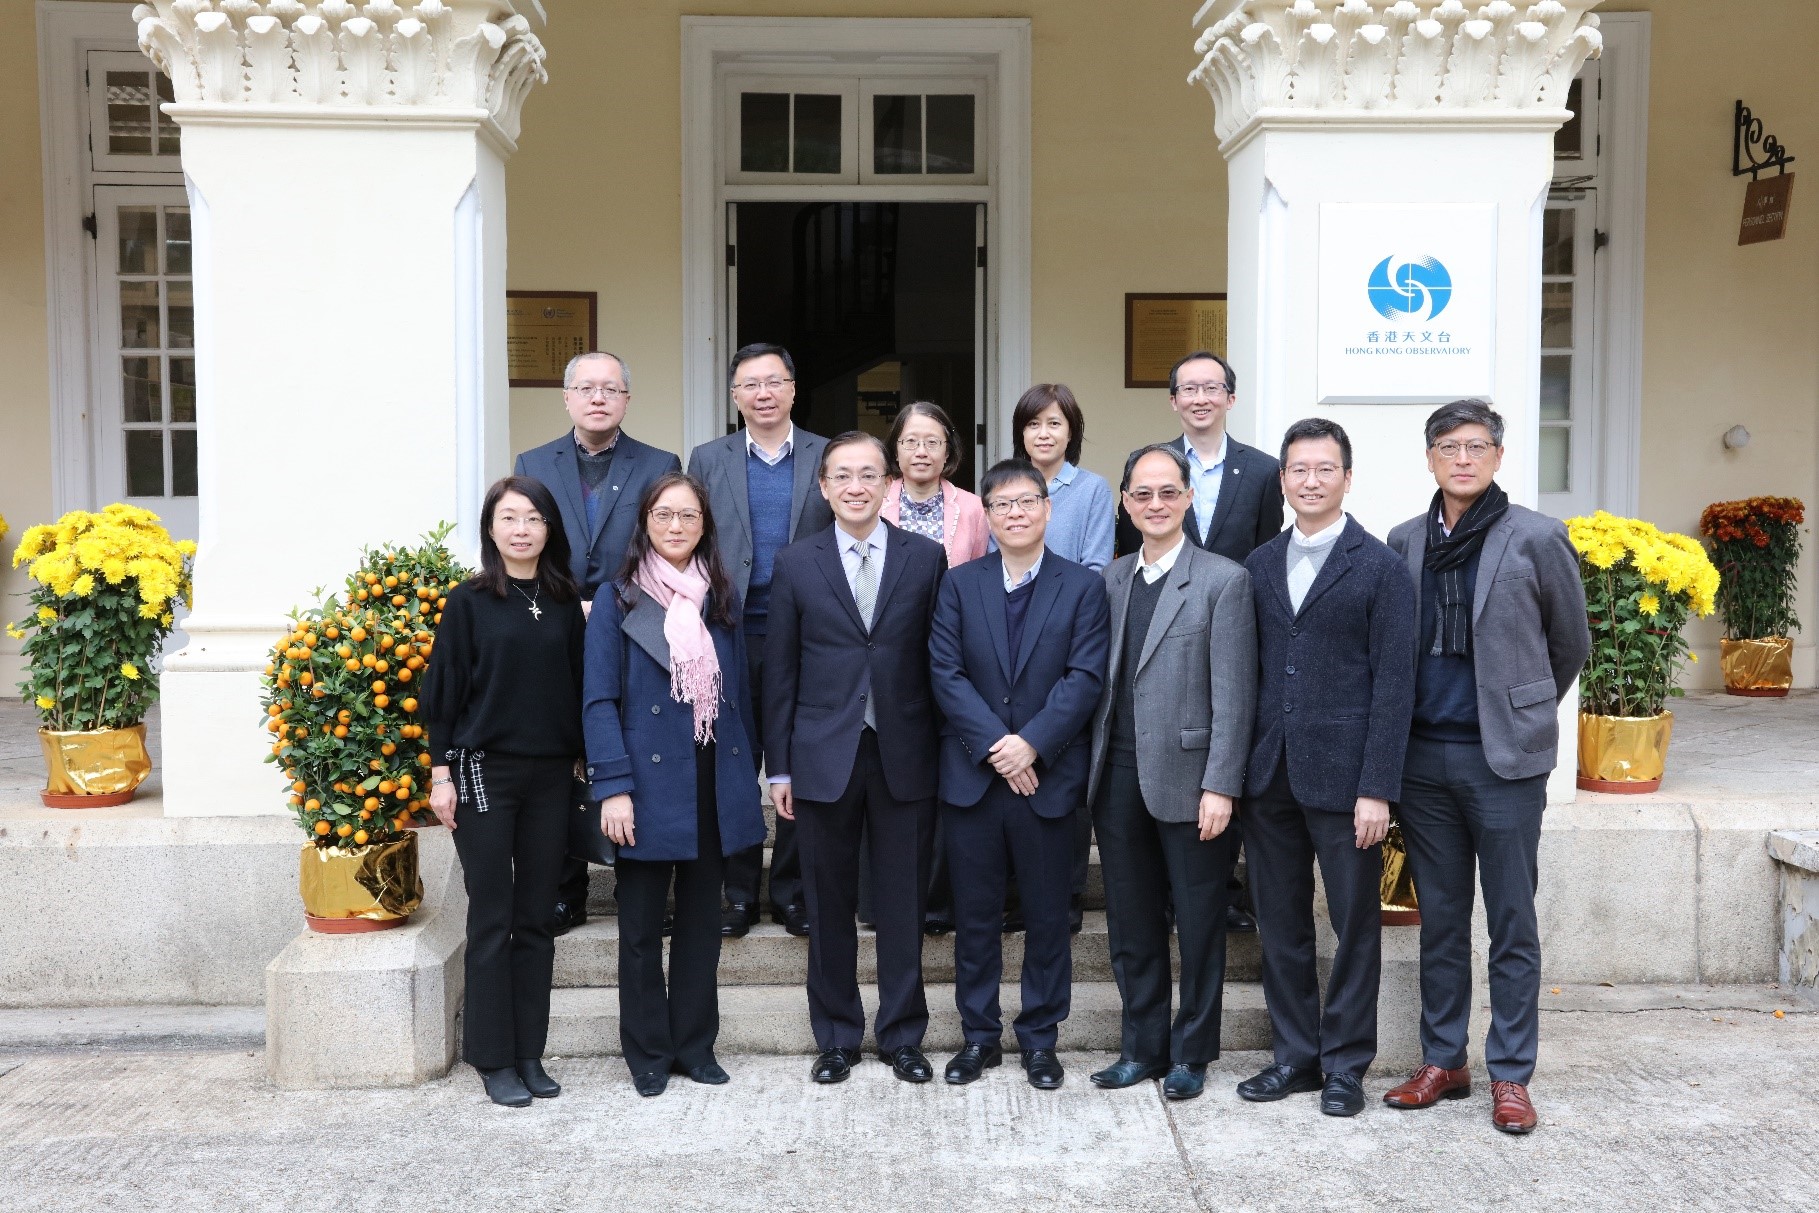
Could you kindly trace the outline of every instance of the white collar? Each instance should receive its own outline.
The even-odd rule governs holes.
[[[1151,569],[1155,570],[1157,577],[1169,573],[1187,544],[1185,532],[1173,547],[1151,564],[1142,563],[1140,548],[1138,555],[1138,570],[1146,575],[1146,580],[1154,580],[1147,575]]]
[[[1443,506],[1436,510],[1436,519],[1440,526],[1444,537],[1450,538],[1451,530],[1445,523],[1444,507]]]
[[[1025,573],[1020,579],[1013,583],[1007,569],[1001,564],[1001,569],[1005,591],[1009,593],[1033,581],[1039,575],[1046,552],[1045,547],[1037,560]]]
[[[749,452],[768,462],[774,462],[783,458],[793,450],[794,434],[793,420],[783,441],[774,457],[765,451],[752,436],[748,427],[745,431],[746,443]]]
[[[1342,512],[1338,521],[1312,535],[1304,535],[1299,529],[1298,523],[1290,526],[1290,542],[1298,547],[1307,548],[1317,548],[1326,546],[1336,540],[1344,529],[1350,516]]]

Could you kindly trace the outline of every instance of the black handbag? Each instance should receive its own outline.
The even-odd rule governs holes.
[[[574,859],[593,864],[611,866],[616,860],[616,844],[601,831],[601,801],[589,798],[590,788],[586,782],[578,780],[572,784],[571,806],[568,816],[568,854]]]

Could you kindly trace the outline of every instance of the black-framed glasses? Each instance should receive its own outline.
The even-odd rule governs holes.
[[[795,383],[793,378],[773,378],[764,380],[748,380],[736,382],[732,385],[733,391],[745,394],[755,394],[761,390],[767,390],[774,394],[781,391],[785,386]]]
[[[1008,516],[1014,509],[1026,514],[1035,512],[1047,498],[1037,494],[1026,494],[1013,498],[997,498],[987,503],[987,508],[994,516],[1003,517]]]

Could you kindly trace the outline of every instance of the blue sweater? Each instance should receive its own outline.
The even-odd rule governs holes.
[[[744,627],[748,636],[765,634],[774,562],[777,551],[788,543],[794,478],[794,450],[772,466],[748,451],[746,459],[748,502],[752,526],[752,563],[744,609]]]
[[[1421,580],[1420,627],[1416,635],[1417,669],[1416,695],[1412,731],[1419,736],[1436,741],[1475,742],[1480,740],[1475,663],[1471,653],[1464,656],[1435,655],[1431,653],[1438,624],[1438,577],[1433,571],[1424,569]],[[1464,569],[1466,601],[1475,602],[1475,588],[1482,548],[1468,559]]]

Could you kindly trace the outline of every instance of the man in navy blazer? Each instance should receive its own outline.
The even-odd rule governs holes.
[[[1100,575],[1044,549],[1050,507],[1044,480],[1025,460],[1006,460],[993,467],[980,482],[997,551],[950,571],[940,589],[930,639],[933,692],[943,716],[939,776],[945,851],[954,889],[956,998],[966,1043],[945,1069],[948,1083],[969,1083],[1001,1061],[1001,928],[1009,866],[1015,864],[1026,924],[1020,1012],[1014,1024],[1028,1080],[1041,1090],[1059,1087],[1065,1074],[1056,1054],[1057,1028],[1070,1009],[1071,961],[1068,908],[1074,813],[1087,794],[1091,724],[1105,678],[1111,632],[1105,584]]]
[[[1362,1078],[1375,1056],[1380,962],[1381,843],[1388,830],[1390,800],[1398,798],[1414,697],[1412,674],[1415,590],[1400,558],[1343,511],[1351,481],[1352,447],[1342,426],[1314,417],[1292,425],[1283,439],[1281,485],[1296,518],[1292,527],[1252,553],[1246,563],[1254,584],[1260,676],[1257,714],[1241,819],[1263,952],[1263,984],[1274,1036],[1274,1064],[1237,1086],[1241,1098],[1271,1102],[1296,1092],[1322,1090],[1321,1111],[1351,1117],[1364,1107]],[[1323,1008],[1316,972],[1313,873],[1318,865],[1337,942]]]
[[[866,1022],[858,983],[856,910],[861,862],[870,870],[880,998],[873,1031],[880,1056],[900,1080],[921,1083],[933,1077],[921,1047],[928,1017],[922,978],[922,932],[935,823],[937,724],[927,660],[930,623],[947,558],[940,543],[895,528],[879,518],[887,482],[886,450],[875,436],[854,430],[828,440],[818,480],[836,525],[779,550],[774,566],[763,672],[766,775],[780,819],[795,821],[809,921],[809,1015],[819,1054],[810,1072],[816,1082],[842,1082],[860,1057]]]
[[[578,354],[567,363],[563,377],[564,405],[572,423],[571,432],[516,456],[513,474],[538,479],[550,489],[557,502],[570,551],[570,571],[580,585],[584,607],[589,609],[599,586],[617,577],[639,523],[638,504],[649,485],[666,473],[680,471],[678,456],[635,440],[621,429],[632,396],[629,366],[616,354],[595,351]],[[590,869],[584,860],[566,858],[554,909],[557,935],[585,921]]]

